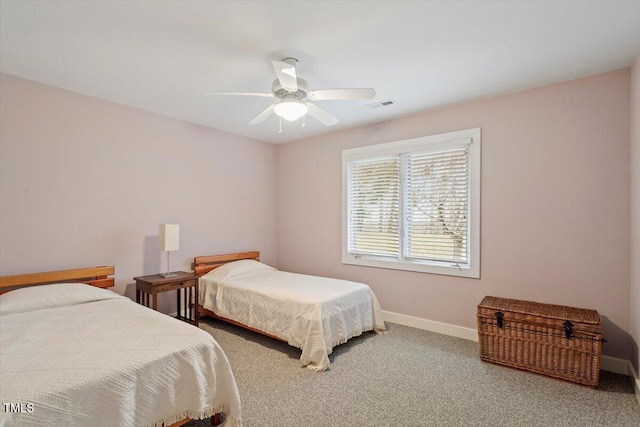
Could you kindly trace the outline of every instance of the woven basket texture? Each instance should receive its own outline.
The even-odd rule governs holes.
[[[592,387],[598,387],[602,339],[602,324],[598,311],[586,309],[527,301],[488,296],[478,305],[477,316],[480,356],[482,360],[538,373]]]

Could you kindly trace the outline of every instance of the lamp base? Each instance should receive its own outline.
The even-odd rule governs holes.
[[[179,276],[175,273],[162,273],[158,275],[161,277],[166,278],[168,278],[176,277]]]

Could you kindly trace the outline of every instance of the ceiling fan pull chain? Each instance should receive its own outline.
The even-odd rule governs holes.
[[[302,122],[302,126],[303,128],[306,127],[306,115],[305,115],[301,118],[303,119]]]
[[[282,133],[282,117],[279,116],[279,133]]]

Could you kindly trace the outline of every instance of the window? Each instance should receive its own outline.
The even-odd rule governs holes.
[[[479,201],[480,191],[480,128],[346,150],[343,154],[343,263],[468,277],[479,278],[480,243]]]

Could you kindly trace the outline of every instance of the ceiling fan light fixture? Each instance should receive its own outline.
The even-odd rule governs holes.
[[[274,111],[277,115],[288,121],[294,121],[307,114],[308,110],[307,105],[303,102],[299,100],[284,100],[275,105]]]
[[[217,95],[235,95],[269,97],[276,98],[276,102],[270,105],[249,122],[250,126],[259,124],[275,113],[280,121],[280,129],[282,125],[282,119],[293,122],[303,117],[302,128],[307,124],[303,121],[307,114],[325,126],[334,126],[340,121],[312,102],[304,102],[308,99],[312,101],[337,100],[357,100],[374,99],[377,93],[371,88],[348,88],[309,90],[309,84],[297,75],[296,68],[298,61],[294,58],[288,57],[278,61],[271,61],[277,78],[272,83],[272,89],[271,93],[206,91],[202,93]],[[383,102],[385,106],[387,101]]]

